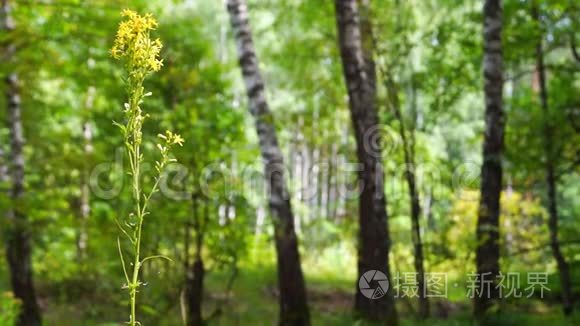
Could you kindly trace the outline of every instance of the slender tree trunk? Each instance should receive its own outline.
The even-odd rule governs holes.
[[[80,207],[79,212],[79,224],[77,232],[77,258],[79,262],[83,262],[86,258],[87,254],[88,238],[87,224],[90,214],[90,194],[89,183],[90,167],[89,163],[93,152],[92,139],[92,129],[89,121],[90,112],[92,108],[96,89],[91,85],[87,91],[85,106],[87,113],[85,120],[82,127],[84,144],[84,148],[83,149],[85,158],[84,163],[81,182]]]
[[[264,83],[260,71],[249,24],[248,11],[245,0],[228,0],[227,5],[237,46],[239,60],[246,87],[249,103],[249,110],[254,117],[265,170],[266,182],[268,186],[269,207],[273,218],[277,258],[278,282],[280,294],[280,308],[279,325],[309,325],[310,321],[305,284],[300,262],[297,237],[295,232],[293,215],[285,178],[283,158],[278,143],[273,118],[265,98]]]
[[[436,230],[436,226],[434,217],[433,212],[433,205],[435,200],[432,188],[428,189],[428,190],[424,200],[424,204],[423,206],[424,210],[423,217],[424,215],[427,221],[427,229],[430,231],[434,231]]]
[[[424,256],[423,251],[423,245],[421,237],[420,216],[421,209],[419,195],[417,189],[414,162],[407,158],[408,161],[406,175],[411,203],[412,236],[412,240],[414,248],[414,260],[415,270],[417,274],[417,279],[419,291],[419,316],[424,319],[429,317],[429,300],[428,300],[425,282]]]
[[[359,277],[369,270],[376,270],[384,273],[389,281],[391,280],[389,264],[389,256],[390,242],[383,182],[384,175],[382,166],[380,130],[376,105],[375,72],[368,68],[374,65],[372,55],[365,58],[361,36],[361,29],[357,4],[357,0],[335,0],[335,4],[339,44],[345,79],[349,97],[349,105],[357,147],[357,155],[361,168],[358,175],[360,191],[359,204],[359,233],[358,256],[358,273]],[[379,299],[370,299],[364,296],[357,286],[355,300],[355,312],[364,319],[385,321],[390,325],[397,325],[397,315],[391,287],[384,296]]]
[[[346,154],[339,151],[342,148],[348,147],[348,139],[350,136],[350,132],[347,128],[343,128],[340,143],[340,148],[337,148],[335,164],[336,169],[334,187],[334,191],[336,195],[336,203],[333,209],[333,215],[334,219],[337,223],[341,222],[347,213],[347,204],[352,188],[349,186],[351,182],[350,176],[345,172],[352,172],[347,169],[345,169],[347,162]]]
[[[308,170],[310,158],[309,155],[310,155],[308,145],[306,144],[305,137],[301,132],[300,134],[301,144],[300,148],[301,158],[301,165],[300,172],[301,170],[300,183],[301,201],[302,205],[306,208],[303,213],[301,209],[299,215],[295,217],[296,225],[295,227],[298,234],[302,234],[302,228],[303,224],[308,222],[309,214],[310,212],[309,207],[310,203],[309,190],[310,181],[308,177]],[[300,123],[300,129],[304,129],[304,123]]]
[[[319,169],[318,171],[317,196],[317,204],[318,218],[326,219],[328,217],[326,208],[327,204],[326,200],[328,197],[329,188],[327,186],[327,180],[329,171],[328,154],[328,146],[321,146],[319,149],[319,157],[316,163]],[[327,139],[326,135],[324,135],[324,139]]]
[[[556,261],[560,278],[562,302],[565,315],[571,315],[573,310],[573,299],[569,265],[561,251],[560,245],[558,239],[558,222],[557,191],[557,186],[555,174],[555,157],[553,141],[553,125],[550,119],[548,96],[543,50],[543,36],[540,36],[536,48],[536,66],[538,77],[540,94],[541,106],[544,113],[544,140],[545,162],[546,181],[548,192],[548,207],[549,217],[548,224],[550,235],[550,244],[554,258]],[[532,14],[538,26],[541,27],[539,11],[536,3],[533,3]]]
[[[312,191],[312,209],[311,220],[321,217],[322,213],[323,192],[324,190],[323,188],[324,166],[321,162],[321,150],[319,146],[315,144],[312,146],[315,146],[312,152],[312,160],[310,166],[310,171],[311,177],[314,181],[314,183],[311,187]],[[317,119],[313,121],[319,121]]]
[[[499,260],[500,256],[499,239],[500,196],[502,187],[502,157],[504,144],[504,129],[505,121],[503,109],[503,65],[502,42],[502,0],[485,0],[483,8],[483,34],[484,54],[483,65],[485,104],[485,134],[483,146],[483,163],[481,173],[481,192],[476,233],[477,237],[476,262],[477,272],[481,281],[492,281],[491,287],[480,295],[475,295],[474,306],[474,314],[478,317],[482,317],[499,298],[497,289],[495,285],[500,271]]]
[[[326,179],[326,189],[327,187],[326,196],[326,218],[332,221],[335,221],[335,211],[334,207],[336,207],[337,203],[336,180],[337,179],[333,177],[336,171],[335,165],[337,162],[337,146],[334,142],[331,147],[328,159],[328,173]]]
[[[321,146],[315,142],[312,142],[311,147],[311,158],[309,168],[309,174],[313,183],[310,188],[311,190],[312,201],[311,199],[312,208],[310,221],[319,218],[322,214],[322,204],[323,192],[322,181],[324,169],[321,163]],[[320,118],[320,114],[318,106],[315,106],[311,121],[317,122]],[[324,134],[320,134],[313,128],[311,128],[310,139],[315,139],[315,137],[324,137]]]
[[[33,271],[31,257],[32,253],[29,222],[25,211],[24,197],[25,193],[24,184],[24,172],[25,164],[23,151],[24,139],[21,118],[21,103],[18,77],[16,73],[11,73],[5,78],[6,88],[6,96],[9,136],[10,136],[11,158],[10,172],[12,184],[12,188],[10,194],[12,206],[8,213],[8,230],[6,239],[6,250],[12,288],[15,297],[22,301],[22,307],[18,318],[17,325],[22,326],[35,326],[41,324],[41,318],[40,309],[38,305],[33,280]],[[10,15],[10,6],[8,0],[3,0],[1,10],[2,28],[6,33],[14,30],[14,24]],[[9,44],[6,55],[11,58],[15,51],[15,47]]]
[[[202,307],[203,297],[203,286],[205,271],[201,253],[204,239],[205,224],[209,218],[208,203],[205,203],[203,222],[200,218],[198,210],[198,198],[195,192],[192,196],[192,200],[193,228],[195,233],[194,256],[193,265],[189,266],[189,258],[186,259],[186,288],[187,310],[187,326],[199,326],[203,325]]]
[[[298,122],[296,133],[297,151],[298,152],[297,159],[297,173],[296,180],[297,190],[296,197],[298,202],[302,205],[306,204],[306,197],[307,193],[306,186],[307,183],[305,179],[306,173],[305,171],[306,167],[307,154],[304,136],[301,131],[304,127],[304,122],[302,117],[299,117]],[[300,211],[294,213],[294,217],[295,229],[299,235],[302,231],[302,221],[306,219],[303,218],[303,210],[298,210]]]
[[[426,295],[423,245],[421,237],[420,219],[421,213],[420,199],[417,187],[415,168],[415,154],[413,137],[408,138],[404,120],[401,111],[400,102],[398,96],[398,90],[391,76],[387,76],[387,87],[390,99],[390,103],[395,116],[399,124],[399,133],[401,137],[406,170],[405,175],[408,187],[410,203],[410,208],[412,227],[412,239],[414,250],[414,265],[417,276],[417,281],[419,296],[419,317],[424,319],[429,317],[429,301]],[[414,128],[408,132],[414,134]]]
[[[184,235],[184,240],[183,238],[184,243],[183,256],[183,261],[184,269],[186,273],[189,269],[190,265],[190,261],[191,239],[191,223],[187,222],[185,224]]]
[[[9,171],[8,171],[6,159],[6,153],[0,147],[0,183],[4,184],[8,184],[10,181]]]

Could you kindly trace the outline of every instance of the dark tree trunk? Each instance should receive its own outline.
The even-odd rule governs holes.
[[[187,326],[198,326],[203,325],[204,321],[202,315],[203,288],[204,276],[205,273],[202,259],[198,259],[196,258],[192,266],[188,269],[186,290],[187,306]]]
[[[426,294],[423,245],[421,235],[420,221],[421,213],[420,199],[417,187],[415,167],[415,155],[414,136],[408,137],[404,119],[402,115],[398,93],[398,88],[391,76],[386,76],[386,82],[391,106],[394,113],[395,117],[399,124],[399,133],[402,141],[405,164],[405,176],[408,186],[412,227],[412,239],[414,250],[414,265],[417,276],[417,281],[419,296],[419,317],[424,319],[429,317],[429,301]],[[410,128],[409,133],[414,134],[414,128]]]
[[[573,303],[572,288],[569,265],[564,256],[561,250],[558,238],[558,225],[557,186],[555,172],[555,157],[553,141],[553,125],[549,116],[549,108],[548,93],[544,61],[542,36],[540,36],[536,48],[536,66],[539,85],[541,105],[544,115],[544,147],[546,180],[548,196],[547,195],[549,217],[548,224],[550,235],[550,244],[553,255],[556,261],[560,278],[561,290],[563,309],[565,315],[571,315],[573,310]],[[532,15],[538,25],[541,29],[539,11],[535,2],[532,9]]]
[[[193,193],[192,198],[193,227],[195,234],[195,246],[194,261],[192,265],[189,264],[189,257],[186,257],[185,263],[186,273],[186,290],[187,312],[187,326],[201,326],[204,322],[202,313],[203,291],[203,285],[205,273],[203,260],[201,255],[205,232],[205,227],[209,218],[209,204],[205,203],[204,215],[202,220],[199,215],[198,208],[198,199],[197,194]],[[189,243],[189,234],[187,237]]]
[[[376,90],[376,65],[373,56],[375,42],[374,37],[371,16],[370,0],[358,0],[359,10],[360,24],[362,48],[362,53],[364,58],[366,74],[370,89]]]
[[[424,319],[429,317],[429,301],[427,295],[427,291],[425,283],[425,275],[424,262],[423,245],[421,237],[420,214],[421,209],[419,200],[419,195],[417,190],[415,172],[414,162],[409,162],[407,166],[406,176],[409,189],[409,194],[411,202],[412,235],[412,240],[414,248],[414,264],[417,275],[417,279],[419,292],[419,316]]]
[[[476,264],[477,272],[480,278],[493,282],[488,293],[484,292],[480,295],[476,295],[474,301],[474,313],[476,317],[483,317],[492,305],[499,299],[497,289],[495,285],[500,271],[499,260],[500,256],[499,239],[500,196],[502,187],[502,157],[504,138],[504,127],[505,123],[503,109],[503,65],[502,42],[502,0],[486,0],[483,7],[483,34],[484,54],[483,65],[485,104],[485,133],[483,147],[483,163],[481,173],[481,192],[476,233],[477,237]]]
[[[295,231],[293,215],[285,178],[283,158],[278,143],[273,118],[265,98],[264,83],[260,71],[249,24],[248,11],[245,0],[228,0],[227,5],[236,42],[239,60],[245,84],[249,102],[249,111],[254,116],[262,156],[264,164],[266,181],[269,190],[268,197],[270,210],[274,223],[275,239],[277,258],[278,282],[280,294],[280,308],[279,325],[310,325],[310,320],[304,279],[300,263],[297,237]]]
[[[41,324],[40,309],[38,305],[33,282],[33,273],[31,257],[32,252],[30,234],[30,228],[27,217],[24,211],[24,169],[25,165],[23,151],[24,141],[21,118],[21,105],[18,77],[16,73],[11,73],[5,78],[8,125],[10,139],[11,155],[10,173],[12,184],[12,188],[10,194],[12,205],[8,212],[8,225],[6,237],[6,250],[12,289],[16,298],[22,300],[22,307],[18,318],[17,325],[22,326],[35,326]],[[3,0],[0,15],[2,31],[9,32],[15,28],[10,16],[10,6],[8,0]],[[15,50],[14,46],[9,45],[6,51],[7,57],[12,57]]]
[[[24,158],[23,151],[24,141],[21,120],[21,112],[18,85],[18,79],[16,74],[11,74],[6,78],[7,86],[8,120],[11,142],[11,171],[12,187],[11,191],[12,209],[8,212],[9,227],[7,237],[6,249],[11,278],[11,283],[14,295],[22,301],[22,309],[18,321],[18,326],[41,325],[40,310],[38,306],[32,278],[33,274],[31,258],[31,243],[28,219],[24,211]]]
[[[358,175],[360,191],[359,204],[359,221],[358,272],[359,277],[369,270],[378,270],[385,274],[390,282],[389,254],[390,244],[386,207],[386,202],[383,186],[383,172],[381,160],[380,138],[380,130],[376,105],[375,72],[367,68],[374,65],[371,55],[367,55],[367,62],[365,62],[357,4],[357,0],[335,0],[335,4],[339,43],[344,75],[349,97],[349,105],[357,147],[357,155],[361,168]],[[366,298],[357,287],[355,299],[355,312],[362,318],[372,320],[380,320],[386,322],[390,325],[395,325],[398,320],[394,301],[393,292],[390,288],[382,298],[373,300]]]

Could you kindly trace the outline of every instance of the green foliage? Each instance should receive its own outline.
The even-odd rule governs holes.
[[[173,325],[181,323],[179,305],[186,271],[183,266],[193,258],[194,222],[204,220],[204,240],[201,252],[207,271],[204,313],[209,314],[222,298],[231,298],[217,324],[270,324],[277,316],[275,259],[262,179],[259,152],[254,127],[246,112],[244,91],[226,12],[221,1],[148,1],[134,0],[85,2],[63,1],[12,1],[16,30],[0,34],[0,44],[15,43],[18,52],[10,59],[0,61],[0,76],[19,72],[25,137],[26,184],[25,213],[29,215],[35,280],[48,325],[112,325],[126,313],[122,307],[131,303],[126,293],[118,291],[122,278],[136,290],[132,271],[139,265],[139,297],[140,321],[146,325]],[[430,203],[430,212],[422,217],[427,271],[450,271],[457,279],[473,269],[473,252],[483,129],[481,2],[441,0],[411,1],[371,1],[378,73],[380,118],[383,123],[385,180],[392,245],[393,272],[413,271],[408,191],[404,176],[401,140],[397,135],[399,125],[388,106],[383,82],[387,68],[394,76],[405,125],[414,128],[416,159],[419,172],[418,185],[423,209]],[[332,1],[286,0],[270,1],[248,0],[257,53],[266,82],[267,95],[287,165],[292,205],[295,212],[303,266],[312,295],[313,324],[353,325],[351,302],[356,281],[357,198],[335,196],[336,191],[356,188],[356,173],[348,163],[357,162],[336,38],[336,24]],[[557,304],[558,281],[555,264],[547,244],[545,166],[542,130],[546,118],[553,126],[558,181],[559,235],[566,258],[577,271],[580,207],[578,95],[580,91],[577,62],[570,48],[574,38],[578,50],[577,5],[569,0],[538,1],[542,21],[538,25],[530,15],[532,1],[504,0],[505,109],[506,121],[502,223],[502,269],[513,271],[532,269],[549,271],[555,294],[549,300],[515,301],[498,323],[565,323]],[[126,68],[109,58],[120,12],[123,7],[154,13],[160,23],[155,32],[164,42],[158,57],[142,56],[147,72],[164,64],[145,84],[155,96],[146,97],[140,78],[128,78]],[[469,303],[461,289],[451,289],[449,301],[433,303],[435,314],[448,304],[455,307],[448,319],[434,318],[425,324],[456,325],[471,324]],[[539,38],[544,42],[550,112],[545,116],[540,105],[535,74],[535,50]],[[91,183],[90,212],[86,227],[88,237],[86,259],[78,260],[81,188],[88,174]],[[140,252],[171,257],[174,263],[161,259],[135,258],[135,228],[143,218]],[[0,167],[11,164],[7,128],[1,127]],[[7,262],[0,258],[0,292],[9,290]],[[401,303],[403,324],[416,325],[412,311],[406,311],[411,301]],[[163,130],[172,130],[187,140],[183,147],[175,146],[169,155],[168,145],[181,139]],[[84,126],[90,125],[92,153],[85,152]],[[121,265],[115,234],[120,234],[127,277]],[[139,172],[128,178],[122,166],[133,170],[144,155]],[[158,181],[170,195],[148,192]],[[7,196],[0,196],[0,213],[11,207]],[[225,285],[235,270],[238,274],[230,294]],[[323,196],[308,197],[308,187],[315,187]],[[129,84],[129,110],[121,114]],[[0,188],[5,191],[11,182],[0,177]],[[160,180],[153,158],[165,172]],[[192,194],[198,195],[197,212],[193,209]],[[0,107],[6,107],[5,95],[0,97]],[[7,120],[5,109],[1,109],[0,120]],[[136,178],[140,194],[133,193]],[[318,162],[320,170],[306,166]],[[0,319],[10,315],[1,310]],[[116,220],[128,235],[120,232]]]
[[[501,250],[503,261],[502,270],[509,271],[518,271],[527,269],[534,270],[543,266],[542,258],[548,248],[547,214],[539,199],[533,197],[529,194],[523,194],[508,190],[502,193],[500,222],[501,226],[500,235]],[[436,246],[442,251],[436,254],[441,258],[438,264],[444,270],[451,266],[460,271],[459,276],[464,275],[475,268],[471,265],[475,257],[472,254],[477,246],[475,240],[471,235],[476,226],[477,212],[479,201],[479,193],[467,190],[462,192],[454,202],[448,219],[441,227],[441,234]]]
[[[11,292],[5,292],[0,295],[0,325],[4,326],[8,326],[15,325],[20,309],[21,302],[13,296]]]

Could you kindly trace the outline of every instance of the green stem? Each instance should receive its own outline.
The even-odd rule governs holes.
[[[136,212],[135,212],[138,224],[135,233],[134,253],[135,253],[132,279],[129,285],[131,310],[130,325],[132,326],[136,326],[136,298],[139,285],[140,257],[141,233],[144,213],[141,209],[141,197],[140,174],[140,152],[139,135],[140,131],[138,119],[140,118],[138,112],[139,94],[133,94],[131,104],[131,110],[137,113],[132,116],[132,123],[137,124],[137,128],[132,128],[133,130],[131,142],[132,142],[132,149],[129,153],[133,179],[133,195],[136,206]]]
[[[130,300],[130,317],[129,326],[135,326],[139,324],[136,319],[136,302],[138,290],[141,284],[139,280],[139,274],[142,263],[140,259],[141,239],[142,225],[147,212],[148,203],[153,194],[157,191],[161,177],[162,171],[169,161],[167,154],[168,148],[162,149],[162,159],[158,166],[158,174],[152,187],[149,193],[145,194],[140,181],[141,177],[140,171],[141,161],[141,155],[140,148],[142,135],[141,130],[144,117],[139,107],[139,105],[143,97],[142,79],[139,79],[130,81],[129,92],[129,103],[127,113],[127,120],[125,138],[125,143],[129,158],[129,162],[132,178],[133,198],[136,208],[135,213],[136,223],[131,225],[133,229],[133,236],[129,237],[133,246],[134,259],[132,275],[130,279],[127,277]],[[175,142],[174,137],[170,141]]]

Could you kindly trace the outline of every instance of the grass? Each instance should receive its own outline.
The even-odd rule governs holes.
[[[88,275],[80,281],[69,280],[57,282],[38,277],[37,282],[45,325],[72,326],[97,326],[120,325],[127,320],[127,299],[120,289],[122,276],[116,268],[111,272],[106,272],[106,268],[93,276]],[[230,302],[224,306],[224,313],[209,325],[276,325],[278,306],[276,274],[273,257],[260,256],[241,265],[239,275],[232,290]],[[318,258],[324,257],[324,261],[304,261],[313,325],[367,325],[356,321],[351,317],[353,294],[356,278],[352,262],[344,257],[342,262],[334,260],[334,254],[322,253]],[[162,264],[157,264],[144,275],[147,285],[140,290],[139,314],[143,325],[175,326],[182,325],[179,299],[182,286],[182,275],[176,274],[177,266],[165,270]],[[557,298],[559,290],[557,275],[553,274],[549,278],[550,295],[542,300],[538,298],[513,300],[506,303],[503,313],[490,322],[491,325],[536,325],[541,326],[580,325],[579,313],[568,319],[564,318]],[[407,302],[397,299],[401,325],[473,325],[470,302],[465,296],[464,288],[451,286],[457,280],[449,279],[448,300],[433,300],[431,305],[434,318],[424,321],[415,320]],[[205,286],[204,315],[208,316],[213,312],[217,301],[225,296],[225,284],[229,275],[225,272],[207,272]],[[6,271],[0,265],[0,293],[8,288]],[[579,268],[575,268],[573,279],[577,280]]]
[[[278,313],[278,304],[275,268],[269,264],[251,267],[245,266],[241,270],[232,290],[231,299],[224,307],[224,312],[217,318],[213,319],[210,325],[275,325]],[[354,280],[337,273],[331,276],[324,273],[315,272],[306,274],[308,285],[312,319],[313,325],[371,325],[355,321],[351,315]],[[120,325],[126,312],[105,296],[81,298],[72,302],[50,303],[45,311],[46,325],[68,326],[85,325],[89,326]],[[573,325],[580,325],[580,318],[578,314],[568,319],[564,317],[557,302],[529,299],[525,301],[515,301],[507,303],[502,313],[485,324],[494,325],[536,325],[540,326]],[[166,284],[164,275],[153,275],[148,280],[150,284],[141,296],[151,300],[140,304],[140,314],[144,325],[172,326],[181,324],[181,316],[179,302],[179,287],[174,284]],[[469,301],[465,299],[461,301],[450,301],[436,300],[432,301],[432,312],[438,317],[423,321],[416,320],[405,301],[398,300],[398,308],[401,319],[401,325],[475,325],[470,316],[471,308]],[[207,273],[204,312],[206,317],[212,313],[218,301],[224,297],[224,289],[228,274],[220,272]],[[449,310],[447,317],[443,317],[442,307]]]

